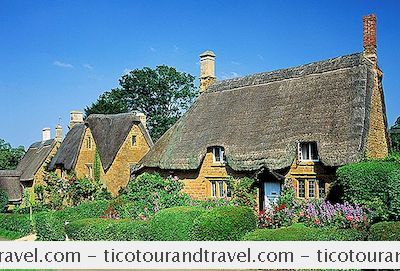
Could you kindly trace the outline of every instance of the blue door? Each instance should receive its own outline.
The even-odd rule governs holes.
[[[276,202],[280,195],[281,191],[281,183],[278,181],[273,181],[271,182],[264,182],[264,208],[267,208],[271,206],[274,202]]]

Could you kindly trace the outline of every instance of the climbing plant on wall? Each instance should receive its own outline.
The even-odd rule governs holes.
[[[96,183],[100,183],[100,174],[101,168],[100,162],[101,164],[100,157],[98,150],[96,149],[94,160],[93,167],[93,174],[94,180]]]

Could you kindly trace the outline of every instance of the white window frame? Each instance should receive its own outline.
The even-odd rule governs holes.
[[[213,152],[213,162],[215,163],[219,163],[223,164],[226,163],[225,159],[224,148],[222,147],[214,147],[212,148]],[[216,151],[218,148],[220,155],[220,159],[218,160],[216,160]]]
[[[211,181],[211,195],[213,198],[217,198],[217,190],[218,192],[217,185],[217,181]]]
[[[298,191],[297,192],[298,198],[306,198],[306,180],[304,179],[299,179],[297,180],[298,184],[297,189]],[[304,185],[304,196],[300,196],[300,185],[301,181]]]
[[[312,162],[319,162],[319,158],[318,145],[315,143],[317,142],[298,142],[298,157],[299,161]],[[304,159],[302,153],[302,145],[306,145],[308,149],[308,151],[311,159]],[[317,159],[312,159],[311,157],[313,156],[312,153],[312,144],[315,144],[317,153]]]
[[[137,135],[131,135],[131,146],[133,147],[137,146]],[[134,143],[133,140],[133,139],[135,139]]]
[[[318,197],[321,198],[325,198],[326,196],[326,192],[325,181],[321,180],[318,180]],[[323,192],[322,194],[324,195],[321,195],[321,189]]]
[[[93,179],[94,173],[93,164],[91,163],[86,163],[88,164],[84,164],[86,165],[87,173],[88,173],[87,176],[88,179]]]

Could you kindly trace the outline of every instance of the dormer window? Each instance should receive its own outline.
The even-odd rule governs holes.
[[[317,146],[316,142],[299,142],[298,145],[299,161],[312,161],[314,162],[319,161]]]
[[[213,147],[213,162],[216,163],[225,163],[226,161],[224,149],[223,147]]]

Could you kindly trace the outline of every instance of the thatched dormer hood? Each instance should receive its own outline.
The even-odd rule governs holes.
[[[216,146],[224,146],[228,164],[232,169],[240,171],[250,171],[265,167],[275,170],[289,167],[296,158],[298,141],[313,141],[317,142],[321,162],[328,166],[337,166],[358,161],[364,157],[368,130],[374,75],[374,65],[360,53],[349,55],[296,67],[214,82],[197,100],[184,116],[160,138],[153,148],[142,159],[138,168],[156,168],[172,170],[198,169],[209,147]]]

